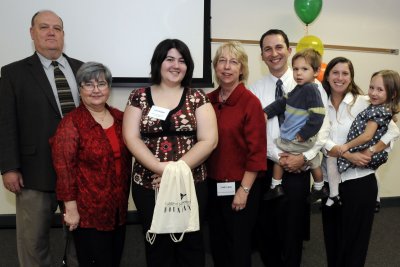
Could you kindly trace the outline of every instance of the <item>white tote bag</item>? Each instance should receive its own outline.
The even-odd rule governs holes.
[[[158,193],[156,192],[156,201],[151,226],[146,235],[146,239],[150,244],[154,243],[157,234],[170,234],[171,238],[174,242],[179,242],[183,239],[185,232],[191,232],[200,230],[199,221],[198,203],[195,190],[193,176],[190,168],[184,161],[180,160],[177,162],[172,162],[167,165],[163,173]],[[174,237],[177,233],[181,234],[179,238]]]

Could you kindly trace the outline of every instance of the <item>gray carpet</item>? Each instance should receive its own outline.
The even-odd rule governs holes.
[[[366,267],[393,267],[400,266],[400,207],[383,207],[380,212],[376,215],[366,265]],[[317,212],[311,215],[311,240],[304,243],[303,260],[302,267],[322,267],[326,266],[325,252],[322,234],[321,214]],[[127,229],[127,237],[121,267],[145,267],[144,258],[144,242],[140,225],[129,225]],[[15,229],[0,229],[0,267],[18,267],[15,236]],[[53,228],[51,235],[52,252],[54,256],[54,266],[60,266],[63,251],[62,228]],[[257,253],[253,253],[253,267],[259,267],[263,266]],[[211,257],[208,250],[206,260],[207,266],[213,266]]]

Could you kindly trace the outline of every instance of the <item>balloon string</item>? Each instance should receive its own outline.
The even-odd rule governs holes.
[[[308,29],[308,24],[306,24],[305,27],[305,35],[307,36],[309,34]]]

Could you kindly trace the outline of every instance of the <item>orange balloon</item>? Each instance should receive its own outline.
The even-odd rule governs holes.
[[[327,65],[326,63],[321,63],[320,70],[319,75],[318,73],[317,80],[319,80],[321,83],[323,79],[323,78]]]

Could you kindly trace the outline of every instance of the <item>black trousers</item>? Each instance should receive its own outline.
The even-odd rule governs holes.
[[[208,179],[209,190],[208,213],[208,218],[210,238],[210,245],[215,267],[251,267],[251,234],[256,222],[259,205],[259,198],[261,186],[260,179],[256,179],[253,184],[247,199],[246,207],[240,211],[234,211],[231,206],[234,196],[217,196],[217,185],[216,181],[212,179]],[[237,181],[236,188],[238,189],[241,183]]]
[[[342,207],[328,207],[322,204],[322,215],[324,236],[327,258],[329,267],[360,267],[364,266],[366,258],[373,224],[375,203],[378,189],[375,174],[371,174],[364,177],[346,181],[339,185],[339,193],[343,203]]]
[[[282,184],[285,192],[284,196],[277,199],[266,201],[260,199],[260,208],[257,226],[253,235],[257,241],[256,246],[259,251],[263,264],[267,267],[299,267],[301,264],[303,240],[309,240],[310,228],[310,206],[307,201],[307,197],[310,191],[310,172],[294,173],[285,172],[283,177]],[[268,170],[266,174],[264,189],[265,191],[269,187],[272,176],[272,170],[273,162],[268,159]]]
[[[169,234],[157,234],[155,241],[152,245],[145,240],[146,259],[148,267],[187,267],[185,266],[201,267],[205,266],[205,257],[203,229],[207,196],[207,182],[201,182],[195,184],[196,193],[199,207],[200,231],[185,233],[182,241],[176,243],[172,241]],[[132,186],[132,195],[142,223],[144,235],[150,229],[152,220],[155,203],[155,191],[133,183]]]
[[[80,267],[119,267],[123,251],[126,231],[126,226],[122,225],[117,227],[114,231],[99,231],[93,228],[77,228],[73,233],[77,255]]]

